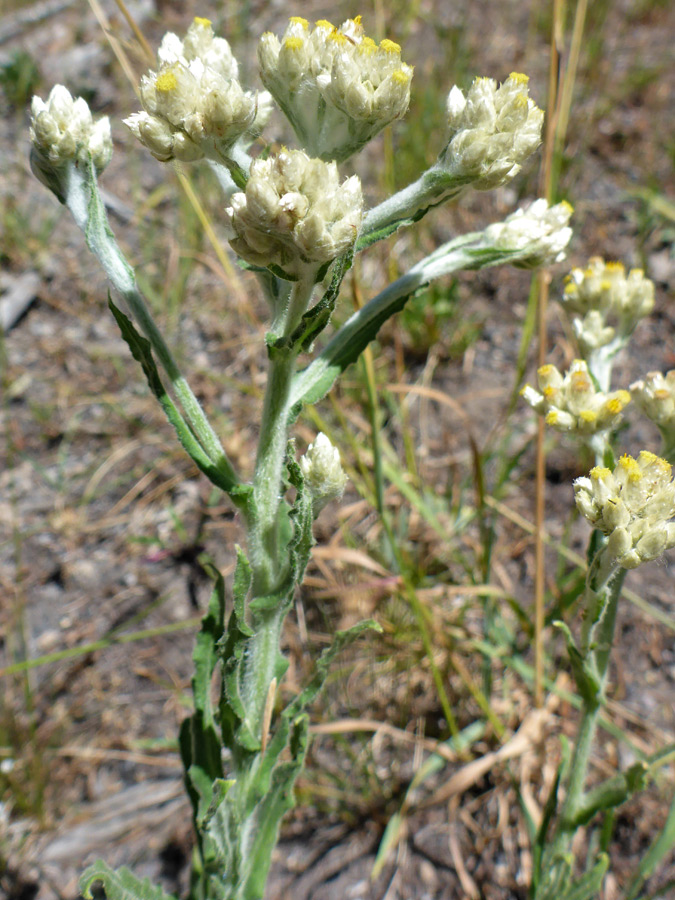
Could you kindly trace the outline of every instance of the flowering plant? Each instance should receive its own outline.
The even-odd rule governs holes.
[[[97,182],[113,151],[108,119],[94,120],[86,104],[57,85],[46,102],[33,100],[32,169],[72,213],[115,288],[110,310],[183,447],[212,484],[228,496],[241,515],[246,549],[238,549],[228,621],[224,578],[214,572],[214,590],[195,645],[193,682],[194,710],[181,727],[180,746],[196,839],[190,895],[201,900],[261,900],[282,817],[293,805],[293,788],[309,744],[307,706],[317,695],[337,652],[376,623],[368,621],[336,636],[305,689],[280,710],[276,691],[288,664],[280,649],[283,625],[308,562],[314,540],[312,524],[324,505],[341,497],[346,481],[337,448],[321,433],[298,461],[289,434],[303,405],[319,401],[376,336],[383,323],[430,282],[457,271],[506,264],[535,268],[560,260],[570,239],[571,206],[539,200],[481,231],[462,235],[437,248],[370,300],[326,338],[344,279],[356,255],[417,221],[432,208],[470,189],[488,190],[510,182],[540,143],[543,115],[529,95],[528,77],[514,72],[500,85],[490,78],[477,78],[467,91],[451,88],[446,106],[447,128],[436,162],[413,183],[366,211],[359,179],[337,169],[385,127],[401,118],[407,109],[413,73],[394,41],[369,39],[359,16],[338,26],[293,17],[282,36],[262,35],[258,55],[263,91],[244,90],[230,47],[203,18],[196,18],[183,38],[168,33],[161,42],[155,67],[140,81],[141,110],[125,120],[132,133],[160,162],[209,162],[223,188],[227,234],[233,250],[257,279],[269,307],[268,374],[253,475],[248,481],[236,470],[151,315],[107,221]],[[602,555],[589,576],[587,617],[580,651],[568,635],[581,689],[600,704],[619,572],[672,546],[670,527],[659,523],[672,513],[671,484],[662,462],[644,454],[634,461],[597,469],[576,484],[578,506],[602,534]],[[628,392],[611,393],[593,365],[606,364],[650,305],[647,281],[631,274],[626,288],[617,269],[603,275],[594,262],[581,277],[574,274],[565,295],[568,308],[580,317],[579,334],[594,333],[596,346],[612,347],[600,357],[590,354],[565,377],[551,367],[540,372],[540,390],[528,389],[524,397],[558,427],[595,441],[594,450],[604,458]],[[85,896],[99,880],[110,898],[162,898],[162,891],[99,861],[82,876]],[[269,118],[274,102],[290,122],[301,147],[251,156],[251,145]],[[550,873],[559,871],[570,828],[565,814],[550,852]],[[552,876],[540,879],[542,898],[561,886]],[[605,306],[586,309],[596,281]],[[571,783],[568,803],[581,803]],[[210,689],[215,675],[220,686],[215,700]]]

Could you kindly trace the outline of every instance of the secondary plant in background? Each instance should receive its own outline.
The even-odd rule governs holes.
[[[185,450],[215,487],[225,493],[240,512],[246,550],[238,549],[230,618],[225,622],[225,584],[218,573],[194,652],[194,712],[181,726],[180,745],[196,838],[190,891],[194,900],[261,900],[282,816],[293,804],[293,787],[304,760],[308,739],[307,705],[317,696],[334,657],[347,642],[376,625],[371,621],[339,634],[317,662],[315,675],[303,691],[280,710],[276,691],[288,665],[279,648],[283,625],[313,548],[313,521],[325,504],[340,497],[346,483],[338,451],[322,433],[298,460],[290,431],[304,404],[319,401],[376,336],[383,323],[433,280],[457,271],[508,263],[529,268],[561,260],[570,237],[570,205],[537,201],[500,222],[445,243],[370,300],[315,350],[330,321],[354,256],[421,218],[429,209],[469,189],[488,190],[512,180],[540,142],[543,114],[529,96],[527,76],[513,72],[501,86],[491,79],[477,79],[466,93],[453,87],[447,101],[447,132],[436,163],[405,189],[365,211],[359,179],[337,169],[387,125],[405,115],[413,73],[394,41],[367,38],[359,16],[338,26],[293,17],[282,37],[263,35],[258,53],[264,92],[246,91],[238,81],[238,66],[226,41],[215,36],[209,20],[196,18],[183,39],[168,33],[161,42],[156,65],[141,81],[142,110],[125,121],[137,138],[160,162],[208,160],[224,191],[224,218],[232,248],[256,277],[269,308],[267,384],[259,428],[260,439],[250,480],[236,470],[155,323],[107,221],[97,179],[113,152],[108,121],[94,121],[86,105],[57,85],[46,102],[33,100],[31,163],[36,174],[70,210],[117,292],[109,305],[123,335]],[[574,376],[540,376],[541,395],[530,389],[529,400],[586,434],[608,435],[629,398],[625,391],[607,396],[580,362]],[[82,878],[84,895],[100,880],[110,898],[161,898],[161,891],[99,861]],[[288,119],[302,147],[251,158],[250,145],[269,117],[273,99]],[[593,598],[615,582],[613,565],[648,551],[629,520],[620,525],[633,543],[594,569]],[[556,835],[551,866],[557,866],[564,839]],[[602,622],[606,601],[600,598],[591,628]],[[210,688],[217,672],[220,691],[215,699]],[[596,678],[600,698],[606,667]]]

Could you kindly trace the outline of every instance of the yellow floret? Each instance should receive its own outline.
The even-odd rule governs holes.
[[[549,425],[554,426],[557,422],[559,418],[559,414],[557,410],[550,410],[545,417],[545,423]]]
[[[203,27],[212,27],[212,22],[210,19],[203,17],[195,17],[193,21],[194,24]]]
[[[338,44],[345,44],[349,42],[347,36],[336,28],[334,28],[328,36],[328,40],[332,40]]]
[[[411,81],[412,71],[407,71],[403,69],[396,69],[391,75],[391,79],[395,82],[402,85],[406,85]]]
[[[527,94],[523,93],[518,93],[514,99],[514,106],[522,108],[528,106],[529,100]]]
[[[171,71],[166,71],[158,76],[155,82],[155,87],[157,91],[164,93],[168,93],[175,90],[177,88],[178,82],[175,74]]]
[[[551,364],[545,364],[538,368],[537,372],[538,376],[544,378],[548,376],[553,374],[555,370],[555,366]]]
[[[603,279],[600,284],[600,289],[603,291],[610,291],[612,287],[612,283],[611,281],[607,279]]]
[[[605,410],[612,415],[618,415],[623,409],[626,403],[621,401],[619,398],[612,398],[605,403]]]
[[[390,40],[385,38],[380,42],[379,47],[383,52],[393,54],[400,53],[401,49],[400,45]]]
[[[305,18],[298,16],[294,16],[289,19],[290,24],[299,25],[306,29],[309,27],[309,22]]]
[[[579,415],[582,422],[589,424],[595,422],[597,419],[597,413],[591,410],[582,410]]]
[[[611,476],[612,474],[611,469],[604,467],[595,467],[591,469],[590,474],[591,479],[596,481],[603,480]]]
[[[605,265],[606,271],[611,272],[619,273],[623,274],[626,270],[622,262],[616,261],[608,261]]]
[[[672,467],[670,463],[664,459],[649,451],[642,450],[639,455],[638,460],[639,465],[645,468],[649,466],[654,466],[660,469],[664,476],[670,477]]]
[[[565,200],[563,200],[560,204],[569,215],[570,215],[574,212],[574,208],[572,204]]]
[[[667,389],[663,388],[659,388],[654,391],[654,399],[659,400],[666,400],[670,398],[670,393]]]
[[[526,85],[529,83],[529,78],[526,74],[515,72],[511,72],[508,77],[508,80],[519,84]]]
[[[304,45],[304,40],[300,37],[294,36],[290,36],[285,39],[283,44],[284,48],[290,51],[295,51],[300,50]]]
[[[335,30],[335,26],[326,19],[316,20],[315,25],[316,28],[322,28],[331,31]]]
[[[557,389],[552,386],[547,386],[542,391],[543,395],[546,400],[550,400],[557,393]]]
[[[371,38],[367,36],[364,36],[358,46],[359,51],[370,54],[377,50],[377,45],[375,41]]]
[[[642,471],[637,461],[632,457],[626,454],[620,458],[618,465],[627,475],[630,481],[637,482],[641,480],[643,476]]]
[[[352,21],[358,26],[360,26],[362,22],[362,15],[360,14],[356,16],[355,16],[353,20]]]

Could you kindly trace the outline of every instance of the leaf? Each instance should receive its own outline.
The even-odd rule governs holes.
[[[200,631],[197,635],[193,652],[194,672],[192,683],[195,709],[192,715],[182,723],[179,735],[179,743],[185,774],[186,788],[192,804],[195,824],[203,817],[212,800],[214,782],[223,777],[220,738],[211,696],[211,679],[219,659],[218,646],[223,634],[225,602],[223,576],[214,570],[215,582],[207,610],[202,620]]]
[[[617,807],[625,802],[636,792],[644,789],[649,766],[645,761],[637,761],[624,772],[605,780],[586,794],[583,804],[577,813],[574,820],[575,824],[579,826],[587,824],[597,812]]]
[[[323,329],[328,325],[336,304],[342,282],[353,261],[354,249],[351,250],[337,261],[330,284],[320,301],[303,315],[301,323],[289,340],[291,346],[299,345],[302,351],[309,351],[313,342]]]
[[[151,391],[159,401],[169,422],[174,428],[181,444],[200,470],[206,474],[210,481],[229,493],[233,493],[234,484],[224,477],[223,473],[213,464],[197,440],[170,397],[163,384],[153,357],[150,341],[140,335],[129,318],[117,308],[109,295],[109,306],[116,320],[125,341],[129,347],[134,359],[140,363]]]
[[[609,858],[607,854],[601,853],[598,857],[597,861],[592,869],[575,882],[572,886],[559,900],[595,900],[599,895],[603,879],[609,864]]]
[[[644,884],[662,860],[675,846],[675,797],[671,804],[664,827],[654,840],[641,860],[637,870],[626,891],[625,900],[635,900]]]
[[[101,881],[107,900],[177,900],[174,896],[167,893],[160,887],[152,885],[148,879],[139,879],[128,869],[123,867],[117,870],[111,869],[105,862],[98,860],[86,870],[80,878],[79,887],[85,900],[93,900],[92,885]]]

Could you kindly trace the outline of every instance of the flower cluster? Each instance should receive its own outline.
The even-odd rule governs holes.
[[[447,99],[447,116],[448,134],[447,143],[439,158],[439,164],[456,179],[469,183],[478,190],[488,190],[503,184],[515,176],[526,160],[540,144],[544,114],[528,96],[528,76],[513,72],[501,86],[491,78],[476,78],[465,95],[459,87],[453,87]]]
[[[605,552],[621,567],[631,568],[658,557],[666,550],[675,546],[675,525],[669,521],[675,514],[675,484],[671,477],[671,465],[665,460],[648,451],[641,451],[637,460],[627,455],[622,456],[613,471],[602,466],[591,469],[590,476],[577,479],[574,484],[576,504],[581,514],[596,528],[602,531],[609,538]]]
[[[258,54],[262,81],[287,116],[303,146],[313,155],[323,159],[343,161],[359,149],[389,123],[405,114],[408,106],[413,68],[402,62],[398,43],[385,39],[378,44],[364,33],[361,17],[357,16],[337,27],[325,20],[317,21],[312,29],[307,19],[292,17],[280,41],[273,33],[265,33],[260,40]]]
[[[270,112],[270,95],[245,92],[237,79],[237,66],[226,39],[215,37],[210,20],[195,17],[183,41],[171,32],[164,36],[158,54],[158,69],[142,77],[140,90],[143,110],[125,119],[127,126],[155,157],[163,161],[174,159],[190,161],[206,157],[221,160],[234,143],[245,134],[259,129]]]
[[[607,393],[597,390],[590,376],[587,365],[583,360],[575,360],[569,371],[564,377],[555,366],[548,364],[539,368],[537,373],[539,392],[528,384],[521,391],[521,395],[531,407],[544,416],[547,424],[562,432],[571,432],[585,436],[612,429],[620,422],[622,411],[631,399],[630,392],[623,390]]]
[[[590,259],[586,269],[575,268],[567,277],[561,302],[572,318],[573,327],[578,340],[580,349],[585,356],[616,341],[617,349],[624,344],[640,320],[650,313],[654,305],[654,283],[646,278],[641,269],[633,269],[626,275],[624,266],[618,262],[606,262],[599,256]]]
[[[545,199],[541,198],[532,203],[525,209],[519,209],[502,222],[492,224],[485,229],[486,242],[498,250],[515,251],[528,250],[527,257],[513,264],[526,268],[549,265],[564,258],[564,251],[572,235],[572,230],[568,225],[573,209],[571,205],[565,201],[550,207]]]
[[[339,451],[324,433],[319,433],[314,442],[309,446],[305,455],[300,459],[299,463],[305,482],[312,496],[314,508],[316,514],[329,502],[339,499],[342,495],[348,478],[342,469]]]
[[[252,264],[262,266],[276,265],[290,278],[299,278],[310,268],[315,269],[346,252],[356,239],[361,222],[363,203],[360,181],[355,175],[340,183],[336,164],[310,158],[301,150],[284,150],[276,156],[253,161],[245,192],[234,194],[226,212],[229,222],[229,240],[236,253]]]
[[[84,98],[73,98],[64,86],[56,85],[52,89],[46,102],[36,95],[32,98],[30,135],[33,147],[45,163],[58,167],[76,159],[84,163],[90,156],[98,172],[103,170],[111,158],[113,149],[109,117],[103,117],[95,121]]]

